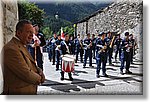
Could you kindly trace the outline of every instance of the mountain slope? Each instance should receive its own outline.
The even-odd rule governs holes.
[[[44,4],[39,3],[35,4],[38,5],[39,8],[44,9],[44,11],[45,11],[47,15],[52,16],[56,15],[56,14],[60,17],[58,18],[64,19],[73,23],[79,20],[80,20],[85,17],[100,9],[105,7],[109,5],[109,3],[101,4],[95,4],[88,2],[84,3],[42,3]]]

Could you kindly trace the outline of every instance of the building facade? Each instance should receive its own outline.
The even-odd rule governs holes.
[[[18,11],[17,0],[0,0],[0,14],[1,12],[0,17],[0,37],[1,35],[0,40],[0,53],[4,44],[5,44],[14,36],[15,32],[15,26],[18,20]],[[3,79],[1,67],[0,65],[0,93],[2,92],[3,86]],[[0,54],[0,59],[2,56],[2,54]]]

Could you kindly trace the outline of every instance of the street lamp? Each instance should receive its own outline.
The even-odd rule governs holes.
[[[73,25],[74,29],[74,37],[76,37],[76,26],[78,25],[75,24]]]

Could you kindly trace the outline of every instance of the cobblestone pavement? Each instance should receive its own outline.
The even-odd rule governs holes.
[[[69,81],[68,75],[69,74],[65,73],[65,80],[63,81],[60,80],[60,70],[58,71],[56,71],[55,65],[52,65],[52,61],[51,63],[48,59],[48,53],[44,53],[44,73],[46,77],[46,81],[41,85],[38,86],[38,94],[43,95],[43,94],[47,95],[51,94],[50,95],[56,94],[54,95],[69,95],[74,94],[81,95],[98,94],[102,95],[103,94],[123,94],[127,95],[132,94],[142,94],[143,92],[143,63],[138,56],[140,55],[134,56],[136,57],[134,60],[134,64],[131,64],[130,70],[134,73],[132,74],[119,75],[120,62],[118,61],[113,61],[114,66],[109,66],[108,63],[106,67],[107,69],[107,73],[109,76],[108,78],[104,77],[96,78],[96,62],[93,58],[93,64],[94,68],[92,68],[88,67],[88,62],[85,69],[82,67],[83,63],[79,63],[81,62],[79,60],[78,63],[75,64],[75,73],[73,73],[73,77],[74,79],[73,81]]]

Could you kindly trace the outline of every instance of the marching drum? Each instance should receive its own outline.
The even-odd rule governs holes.
[[[74,55],[64,55],[62,58],[62,70],[65,72],[73,72],[74,71],[74,67],[75,59],[73,56]]]

